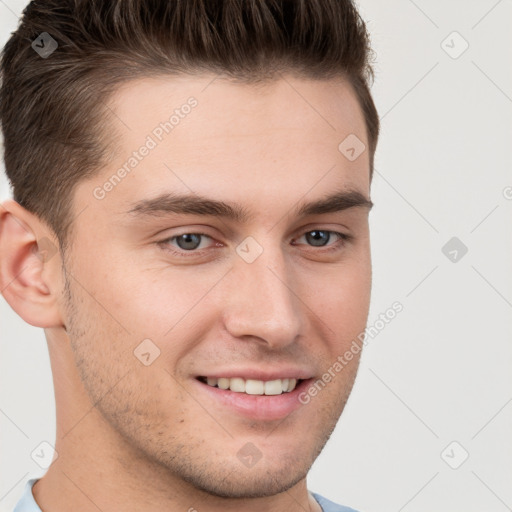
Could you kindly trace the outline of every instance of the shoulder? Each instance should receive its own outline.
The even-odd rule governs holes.
[[[323,512],[359,512],[355,510],[355,509],[337,504],[318,494],[310,491],[314,498],[319,503],[322,508]]]
[[[14,508],[13,512],[41,512],[41,510],[35,501],[34,496],[33,498],[32,488],[34,484],[40,478],[34,478],[27,481],[24,488],[23,493],[20,499]]]

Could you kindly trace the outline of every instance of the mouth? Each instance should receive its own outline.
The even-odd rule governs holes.
[[[312,410],[300,400],[300,396],[314,380],[313,378],[301,379],[290,378],[276,379],[269,381],[256,380],[237,377],[231,378],[198,376],[192,380],[197,384],[195,388],[198,394],[204,398],[204,403],[220,412],[226,412],[231,418],[234,414],[248,419],[267,422],[268,421],[282,420],[298,409],[302,411]],[[303,413],[293,415],[293,421],[304,420]]]
[[[304,379],[287,378],[265,381],[252,379],[234,378],[214,378],[201,376],[196,378],[201,382],[209,386],[218,388],[224,390],[229,390],[236,393],[243,393],[249,395],[259,395],[274,396],[292,392]]]

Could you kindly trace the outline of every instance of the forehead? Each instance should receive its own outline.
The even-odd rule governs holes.
[[[112,214],[124,213],[138,200],[158,195],[164,191],[191,192],[206,196],[216,195],[216,199],[250,203],[247,208],[255,210],[278,204],[288,198],[295,201],[306,194],[320,197],[333,189],[358,190],[367,196],[369,189],[369,151],[364,151],[356,160],[350,160],[340,150],[340,144],[357,136],[361,147],[368,147],[364,119],[352,87],[340,80],[307,80],[285,75],[274,81],[257,85],[235,83],[217,75],[171,77],[167,76],[139,79],[127,83],[118,89],[108,105],[111,115],[108,120],[115,142],[111,162],[80,191],[93,202],[93,189],[99,187],[106,191],[100,207]]]

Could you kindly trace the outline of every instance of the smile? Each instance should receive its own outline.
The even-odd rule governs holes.
[[[292,392],[301,380],[292,378],[277,379],[269,381],[256,380],[252,379],[234,378],[222,378],[198,377],[200,381],[212,387],[216,387],[223,390],[228,390],[239,393],[243,393],[251,395],[279,395],[283,393]]]

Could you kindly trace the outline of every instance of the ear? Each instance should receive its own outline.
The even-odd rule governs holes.
[[[0,204],[0,292],[15,312],[29,324],[38,327],[46,328],[63,326],[59,300],[62,292],[61,259],[58,242],[52,231],[34,215],[13,200],[10,199]]]

